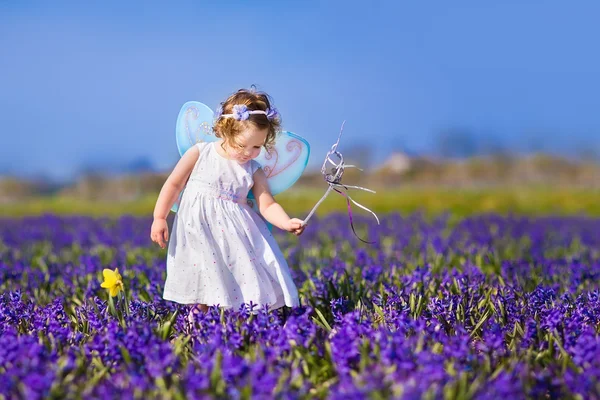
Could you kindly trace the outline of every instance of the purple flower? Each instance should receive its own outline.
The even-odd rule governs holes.
[[[278,118],[279,114],[277,109],[275,107],[267,109],[267,113],[266,115],[269,120],[274,120],[272,119]]]
[[[250,114],[246,106],[247,105],[239,104],[233,106],[233,115],[236,120],[240,120],[241,121],[246,120],[248,119]]]
[[[115,219],[104,218],[43,216],[0,221],[0,397],[16,398],[66,397],[68,390],[86,397],[156,397],[164,390],[182,393],[187,398],[251,397],[288,399],[316,397],[322,388],[329,388],[329,398],[403,398],[440,397],[468,392],[475,398],[592,398],[600,386],[600,235],[600,220],[586,217],[537,218],[491,215],[467,218],[451,226],[445,217],[427,221],[420,213],[403,217],[396,213],[382,218],[379,234],[388,244],[357,248],[343,213],[319,217],[298,242],[274,232],[288,256],[292,274],[304,297],[305,306],[271,311],[258,304],[246,304],[235,310],[222,310],[215,306],[197,316],[194,325],[187,322],[188,306],[162,300],[164,254],[150,249],[147,234],[152,219],[127,216]],[[112,269],[126,265],[131,296],[130,313],[120,320],[111,315],[98,279],[103,267]],[[375,225],[365,218],[365,229],[375,229]],[[108,368],[102,378],[99,368]]]

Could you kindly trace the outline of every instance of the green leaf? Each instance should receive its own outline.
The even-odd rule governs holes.
[[[317,314],[322,323],[322,325],[327,331],[331,331],[333,329],[327,321],[322,312],[317,308],[315,308],[315,311]]]
[[[128,350],[125,346],[120,346],[120,351],[122,355],[125,362],[125,363],[130,364],[131,362],[131,358],[130,354]]]
[[[487,320],[491,314],[491,312],[490,311],[486,311],[486,312],[481,319],[474,328],[470,335],[471,339],[476,334],[478,330]]]

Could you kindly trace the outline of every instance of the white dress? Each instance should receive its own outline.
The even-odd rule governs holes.
[[[267,304],[273,309],[286,305],[291,307],[299,304],[297,289],[291,277],[287,263],[274,238],[263,220],[247,203],[247,195],[253,184],[253,174],[260,166],[254,159],[244,164],[224,158],[217,151],[218,142],[198,143],[199,156],[184,190],[174,222],[168,248],[167,265],[167,276],[163,295],[164,299],[186,304],[203,304],[238,309],[241,304],[251,302],[260,306]]]

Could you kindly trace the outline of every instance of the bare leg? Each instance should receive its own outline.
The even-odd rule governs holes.
[[[206,313],[208,310],[208,306],[204,304],[200,304],[198,305],[197,306],[197,310],[198,308],[201,312]]]
[[[191,307],[188,316],[188,321],[190,324],[194,324],[195,319],[195,315],[199,314],[200,312],[205,313],[208,311],[208,306],[204,304],[196,304]]]

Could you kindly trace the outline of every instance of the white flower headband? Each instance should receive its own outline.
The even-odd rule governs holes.
[[[233,113],[229,114],[221,114],[222,110],[220,107],[216,114],[216,119],[221,117],[226,118],[233,118],[239,121],[243,121],[248,119],[251,114],[265,114],[268,120],[272,120],[278,117],[279,114],[276,108],[270,108],[265,111],[261,110],[248,110],[247,106],[243,104],[237,104],[233,106]]]

